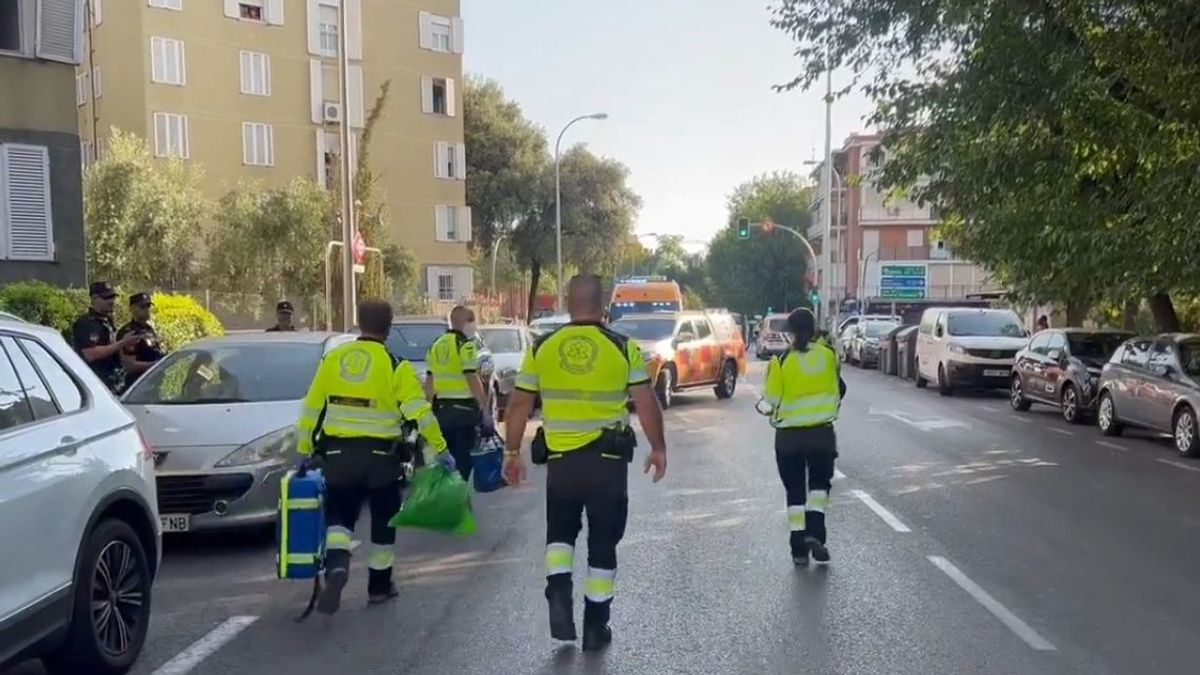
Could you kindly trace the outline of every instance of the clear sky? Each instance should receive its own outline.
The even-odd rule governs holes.
[[[637,231],[679,234],[706,241],[727,222],[726,198],[736,185],[756,175],[777,170],[812,171],[802,163],[823,153],[824,115],[823,88],[806,92],[775,93],[771,86],[789,80],[798,70],[789,38],[769,25],[769,0],[461,0],[465,24],[467,72],[499,80],[508,96],[521,104],[527,117],[544,128],[552,144],[562,125],[579,115],[600,111],[610,113],[607,122],[584,121],[571,128],[562,144],[585,142],[594,152],[618,159],[630,168],[630,183],[643,200]],[[833,132],[835,148],[851,132],[862,130],[869,105],[858,95],[839,100],[834,109]]]

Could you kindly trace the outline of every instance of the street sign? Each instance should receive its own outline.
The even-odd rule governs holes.
[[[367,248],[366,243],[359,231],[356,230],[353,247],[354,262],[356,266],[362,266],[364,263]]]
[[[881,265],[880,272],[880,297],[888,299],[923,299],[927,297],[928,281],[928,266],[923,263],[894,263]]]

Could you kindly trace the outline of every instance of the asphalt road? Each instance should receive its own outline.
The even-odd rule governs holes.
[[[1195,627],[1200,611],[1200,463],[1177,459],[1166,442],[1143,435],[1104,440],[1093,427],[1069,427],[1046,409],[1014,414],[1002,394],[965,394],[951,399],[872,372],[847,370],[849,390],[838,425],[840,456],[829,518],[832,566],[796,570],[788,554],[783,492],[775,472],[770,428],[752,409],[763,368],[757,364],[732,401],[717,401],[708,389],[683,395],[667,414],[670,464],[666,480],[656,486],[639,473],[631,481],[631,520],[619,552],[621,565],[613,619],[616,641],[606,653],[586,656],[549,639],[542,593],[543,471],[533,468],[529,486],[476,497],[481,532],[466,539],[402,531],[397,547],[402,595],[388,606],[365,607],[365,570],[357,567],[340,614],[295,624],[309,588],[273,579],[271,545],[245,537],[204,537],[170,541],[155,593],[151,638],[135,672],[141,675],[355,674],[638,673],[922,673],[1197,673],[1200,669],[1200,644]],[[3,675],[40,675],[40,667],[29,663]]]

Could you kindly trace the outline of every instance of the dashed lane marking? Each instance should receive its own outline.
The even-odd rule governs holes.
[[[1121,451],[1128,451],[1128,448],[1125,447],[1116,443],[1111,442],[1102,440],[1096,440],[1095,443],[1101,446]]]
[[[833,474],[833,479],[845,479],[846,475],[839,469],[835,468]]]
[[[1155,458],[1158,462],[1178,468],[1195,472],[1200,472],[1200,467],[1193,466],[1186,464],[1162,458]]]
[[[905,533],[911,532],[910,528],[907,526],[871,496],[867,493],[861,490],[852,490],[851,494],[858,499],[877,515],[896,532]]]
[[[991,413],[996,413],[1000,412],[1000,409],[993,406],[985,405],[977,405],[976,407],[981,410]]]
[[[1015,421],[1017,421],[1028,424],[1032,424],[1032,420],[1026,418],[1022,416],[1013,414],[1015,415],[1010,415],[1010,418]]]
[[[1049,431],[1061,434],[1062,435],[1074,436],[1076,434],[1073,432],[1065,429],[1061,429],[1056,427],[1048,427]]]
[[[927,556],[929,560],[1014,633],[1019,638],[1032,648],[1039,651],[1055,651],[1054,646],[976,583],[967,576],[946,558],[939,556]]]
[[[190,672],[204,660],[234,638],[241,632],[258,620],[258,616],[235,616],[228,619],[156,670],[151,675],[183,675]]]

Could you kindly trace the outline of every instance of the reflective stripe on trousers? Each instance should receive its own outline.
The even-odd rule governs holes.
[[[326,549],[331,551],[336,550],[341,550],[350,551],[352,548],[352,532],[346,527],[334,525],[327,528],[326,535]]]
[[[571,544],[561,543],[551,543],[546,546],[545,559],[546,575],[550,576],[558,574],[571,574],[573,567],[573,556],[574,548]]]
[[[825,490],[812,490],[808,493],[805,508],[806,511],[816,513],[825,513],[829,503],[829,493]]]
[[[806,508],[804,505],[797,505],[795,506],[789,506],[787,509],[790,531],[795,532],[800,532],[806,530],[806,518],[805,514]]]
[[[585,583],[585,596],[587,600],[594,602],[606,602],[612,599],[614,595],[616,570],[608,570],[589,566]]]
[[[388,570],[393,566],[395,557],[394,549],[392,545],[371,543],[368,554],[368,568],[372,570]]]

